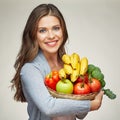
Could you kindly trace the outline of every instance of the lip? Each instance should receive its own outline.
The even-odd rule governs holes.
[[[44,43],[48,46],[51,47],[57,46],[56,45],[58,41],[59,40],[55,40],[53,41],[49,41]]]

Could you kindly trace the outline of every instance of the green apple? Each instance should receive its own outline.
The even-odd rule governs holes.
[[[73,93],[73,83],[68,79],[63,79],[59,81],[58,82],[56,85],[56,91],[60,93],[70,94]]]

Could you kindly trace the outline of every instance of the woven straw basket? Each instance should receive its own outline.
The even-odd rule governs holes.
[[[88,94],[82,95],[69,94],[59,93],[54,90],[51,89],[47,87],[47,88],[49,92],[53,97],[60,98],[68,99],[79,100],[93,100],[98,93],[98,92]]]

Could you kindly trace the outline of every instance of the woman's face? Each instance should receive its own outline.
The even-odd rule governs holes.
[[[40,47],[45,54],[45,52],[48,53],[57,53],[59,48],[61,45],[63,41],[63,35],[62,30],[59,19],[57,17],[53,16],[44,16],[46,17],[42,17],[39,22],[38,24],[37,37],[38,43]]]

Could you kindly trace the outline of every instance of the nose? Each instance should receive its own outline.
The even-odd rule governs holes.
[[[49,39],[53,39],[55,36],[54,32],[51,30],[48,32],[48,37]]]

